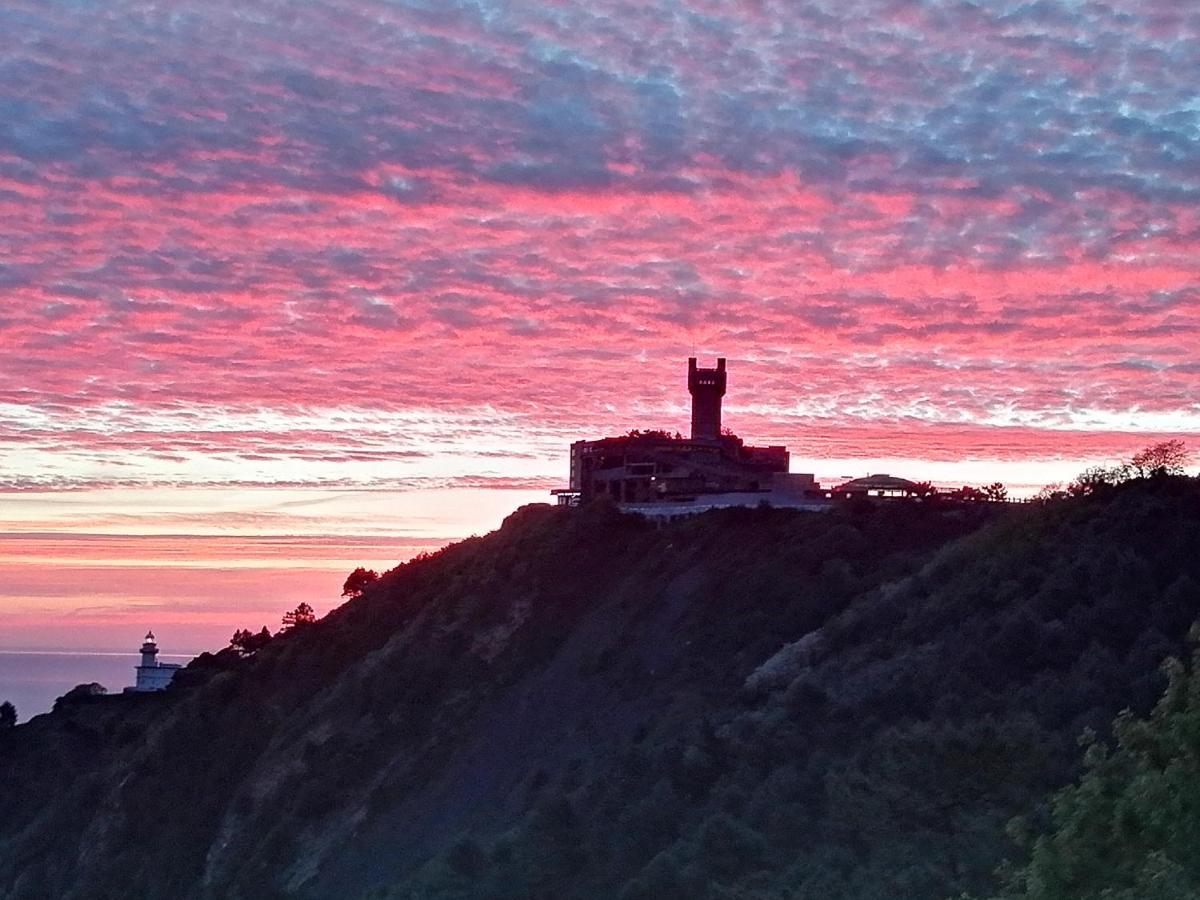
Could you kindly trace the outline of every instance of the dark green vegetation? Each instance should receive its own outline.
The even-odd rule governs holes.
[[[818,514],[736,509],[659,529],[601,506],[574,511],[532,506],[513,515],[501,530],[387,572],[338,611],[251,651],[233,649],[197,661],[163,695],[88,697],[0,734],[0,896],[195,898],[522,898],[922,900],[996,892],[993,870],[1019,849],[1004,835],[1007,820],[1025,814],[1036,831],[1052,823],[1043,799],[1082,774],[1077,736],[1088,727],[1105,737],[1122,707],[1146,714],[1164,688],[1161,660],[1187,653],[1186,631],[1200,612],[1200,488],[1189,479],[1156,476],[1046,505],[901,503]]]
[[[1061,791],[1052,802],[1053,829],[1035,841],[1028,865],[1010,873],[1001,900],[1193,900],[1200,892],[1200,786],[1200,653],[1193,653],[1190,670],[1174,660],[1167,666],[1171,682],[1149,719],[1141,720],[1126,712],[1115,722],[1116,749],[1089,742],[1086,773],[1079,783]],[[1013,830],[1025,831],[1018,821]]]

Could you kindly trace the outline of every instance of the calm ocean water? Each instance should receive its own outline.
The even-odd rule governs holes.
[[[11,701],[17,709],[20,722],[50,710],[55,699],[79,683],[99,682],[112,693],[119,693],[123,687],[133,684],[139,656],[135,653],[92,653],[73,651],[53,652],[0,651],[0,701]],[[191,657],[160,654],[159,659],[164,662],[186,663]]]

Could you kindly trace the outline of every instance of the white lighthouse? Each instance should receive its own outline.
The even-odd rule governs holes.
[[[178,664],[161,663],[157,660],[158,648],[154,634],[149,631],[140,649],[141,661],[136,668],[136,684],[131,688],[126,688],[126,692],[150,692],[163,690],[168,686],[175,674],[182,666]]]

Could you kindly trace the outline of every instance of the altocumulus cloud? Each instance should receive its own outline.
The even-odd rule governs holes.
[[[921,423],[908,453],[962,444],[1013,459],[1063,451],[1038,429],[1067,429],[1081,452],[1099,452],[1089,433],[1113,433],[1103,448],[1125,448],[1127,429],[1193,430],[1200,421],[1192,347],[1200,324],[1200,210],[1199,9],[1165,0],[1000,2],[867,0],[815,2],[366,2],[66,2],[15,0],[0,9],[0,283],[5,298],[0,401],[31,412],[53,412],[67,430],[55,436],[6,419],[3,482],[18,485],[33,460],[68,454],[29,478],[68,485],[88,460],[144,448],[128,479],[178,478],[190,459],[225,460],[210,479],[231,480],[246,461],[326,458],[358,466],[366,483],[414,451],[400,431],[406,414],[439,415],[458,446],[501,441],[536,457],[576,430],[681,421],[676,364],[693,347],[739,359],[743,422],[794,441],[816,422],[874,433],[880,419]],[[394,415],[396,431],[365,447],[287,422],[297,409],[320,416],[374,409]],[[277,412],[265,435],[156,426],[186,412],[210,423],[229,410]],[[476,472],[480,482],[539,478],[533,470]],[[620,392],[596,367],[632,376]],[[102,428],[119,407],[122,427]]]

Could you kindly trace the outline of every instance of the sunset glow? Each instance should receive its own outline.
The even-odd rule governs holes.
[[[87,4],[13,0],[0,11],[0,648],[133,646],[150,624],[180,652],[221,645],[234,627],[269,625],[299,599],[327,612],[354,565],[386,568],[422,550],[495,527],[507,513],[565,483],[569,442],[639,428],[687,428],[686,357],[729,357],[725,423],[757,444],[788,444],[793,468],[829,480],[883,470],[946,484],[1006,482],[1018,495],[1200,428],[1200,53],[1200,9],[1171,0],[970,4],[964,0],[521,3],[359,0]]]

